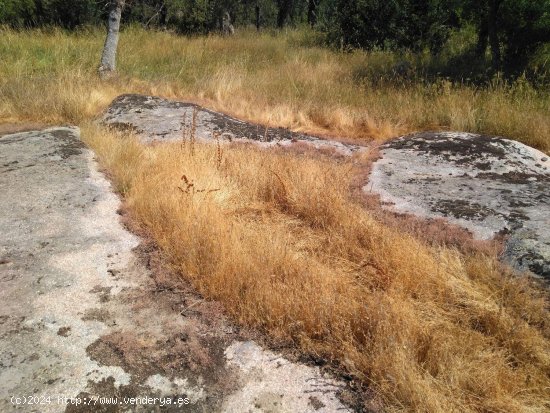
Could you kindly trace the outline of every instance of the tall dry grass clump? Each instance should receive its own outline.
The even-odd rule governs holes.
[[[387,411],[434,412],[541,412],[549,410],[550,368],[550,322],[546,300],[523,280],[500,268],[494,256],[466,254],[444,247],[431,247],[410,236],[379,224],[365,209],[350,199],[349,188],[354,169],[353,161],[336,163],[332,160],[272,152],[245,146],[220,147],[195,143],[193,150],[181,143],[144,147],[131,137],[89,126],[83,134],[124,195],[132,217],[144,225],[160,246],[174,267],[206,297],[221,301],[235,320],[262,330],[280,342],[300,348],[304,353],[329,360],[375,391]]]
[[[194,101],[248,120],[310,132],[357,139],[385,139],[416,130],[456,130],[500,135],[519,140],[548,152],[550,148],[550,95],[547,90],[536,90],[523,80],[510,84],[497,79],[490,85],[478,87],[443,80],[427,83],[420,79],[389,81],[381,77],[401,61],[399,56],[388,52],[365,52],[341,53],[303,42],[301,32],[268,33],[242,32],[230,38],[215,36],[188,38],[169,33],[130,28],[122,32],[119,53],[119,77],[107,83],[99,82],[96,71],[104,38],[104,30],[94,29],[73,33],[56,30],[42,31],[0,30],[0,83],[0,120],[38,120],[51,123],[79,123],[101,111],[116,95],[129,92],[152,94]]]

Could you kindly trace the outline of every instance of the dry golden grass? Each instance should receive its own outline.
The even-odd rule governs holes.
[[[388,411],[429,412],[542,412],[550,410],[550,320],[545,299],[524,280],[505,272],[498,264],[495,257],[479,254],[466,255],[445,247],[431,247],[408,235],[384,227],[350,197],[349,189],[354,171],[352,161],[335,162],[327,159],[291,155],[244,146],[224,147],[221,156],[215,145],[180,143],[145,147],[131,137],[89,126],[82,131],[87,143],[93,148],[123,194],[133,218],[143,224],[159,244],[174,267],[208,298],[221,301],[236,320],[264,331],[278,340],[301,349],[305,353],[332,361],[376,392]]]
[[[215,146],[172,144],[145,148],[134,139],[87,125],[82,135],[99,156],[126,200],[133,216],[149,230],[174,266],[206,296],[221,301],[237,321],[261,329],[276,339],[300,348],[303,352],[330,360],[376,391],[389,411],[464,412],[541,412],[549,410],[550,332],[547,303],[526,281],[511,275],[497,265],[496,257],[428,246],[411,236],[380,224],[360,205],[350,199],[349,188],[354,171],[352,163],[292,156],[246,147],[224,148],[221,160]],[[140,92],[193,100],[247,119],[308,131],[371,139],[383,139],[417,129],[452,129],[506,135],[550,152],[550,99],[547,91],[538,91],[523,83],[476,89],[443,81],[433,84],[392,85],[359,75],[378,65],[392,64],[396,57],[382,53],[338,53],[315,47],[303,47],[293,31],[276,37],[246,33],[231,39],[216,37],[190,39],[135,29],[124,31],[120,48],[120,77],[104,84],[94,74],[104,34],[97,30],[73,33],[0,31],[0,67],[0,121],[34,121],[85,124],[121,92]]]
[[[0,120],[25,120],[78,123],[98,113],[117,95],[127,92],[149,93],[194,101],[248,120],[310,132],[359,139],[387,139],[409,131],[432,129],[447,129],[500,135],[519,140],[549,153],[550,149],[550,95],[547,90],[536,90],[523,81],[510,85],[497,81],[491,87],[478,88],[442,81],[431,84],[415,81],[405,84],[378,81],[380,75],[399,61],[398,56],[381,52],[340,53],[303,43],[308,33],[290,31],[282,34],[243,32],[232,38],[214,36],[189,39],[162,32],[150,32],[133,28],[122,32],[119,56],[119,78],[102,84],[95,74],[104,36],[103,30],[91,30],[79,33],[0,30],[0,56],[7,57],[0,60]]]

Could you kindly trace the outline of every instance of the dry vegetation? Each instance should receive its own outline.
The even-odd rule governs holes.
[[[351,199],[349,190],[354,170],[353,162],[284,154],[244,146],[218,149],[214,146],[182,143],[145,147],[132,138],[88,126],[83,135],[111,173],[134,218],[143,223],[168,256],[171,263],[207,297],[223,302],[229,313],[241,323],[257,327],[286,344],[295,345],[308,354],[334,362],[376,391],[388,411],[465,412],[542,412],[549,408],[550,370],[550,324],[545,300],[523,280],[505,272],[491,255],[474,254],[466,255],[450,248],[429,246],[410,236],[385,227],[373,219],[369,212]]]
[[[522,141],[545,151],[550,151],[550,96],[548,91],[536,90],[522,80],[510,85],[498,80],[487,88],[476,88],[443,80],[432,84],[414,81],[405,84],[382,81],[380,77],[400,60],[396,55],[380,52],[339,53],[315,46],[311,33],[290,31],[277,36],[267,33],[244,32],[231,40],[216,36],[188,39],[165,33],[130,29],[122,34],[119,67],[121,77],[108,84],[100,83],[95,73],[104,35],[99,29],[70,34],[60,31],[0,32],[0,56],[10,57],[0,60],[0,119],[21,119],[78,123],[95,114],[115,96],[124,92],[141,92],[192,100],[245,119],[305,131],[366,139],[386,139],[410,131],[428,129],[448,129],[501,135]]]
[[[364,138],[387,138],[406,131],[425,128],[447,128],[503,134],[550,151],[549,95],[520,82],[510,87],[501,83],[484,90],[442,82],[431,86],[416,83],[401,87],[358,80],[357,74],[367,67],[388,63],[392,55],[358,53],[340,54],[316,47],[304,47],[292,32],[275,39],[269,35],[243,34],[231,40],[215,37],[190,39],[132,29],[122,35],[120,78],[102,84],[94,74],[103,34],[94,30],[78,34],[1,31],[0,55],[11,57],[0,61],[0,120],[84,124],[83,134],[125,198],[132,216],[150,232],[174,267],[207,297],[221,301],[236,320],[264,331],[279,342],[300,348],[304,353],[331,361],[375,392],[387,411],[450,412],[543,412],[550,409],[550,327],[548,305],[542,293],[498,265],[495,255],[461,251],[443,246],[434,246],[382,224],[350,195],[357,159],[341,160],[287,154],[244,146],[218,147],[186,142],[145,147],[132,137],[97,128],[88,121],[122,92],[142,92],[195,100],[248,119],[305,130]]]

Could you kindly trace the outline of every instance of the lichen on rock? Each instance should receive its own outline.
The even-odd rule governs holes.
[[[393,210],[404,213],[412,213],[425,218],[444,218],[469,230],[478,239],[490,239],[500,234],[508,236],[502,259],[520,270],[528,270],[535,274],[550,278],[550,162],[544,153],[520,143],[503,138],[465,133],[440,132],[436,133],[420,133],[399,138],[381,146],[381,157],[373,166],[370,181],[364,189],[380,194],[383,203],[390,203]]]

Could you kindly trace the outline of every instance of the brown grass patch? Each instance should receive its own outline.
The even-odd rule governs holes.
[[[529,284],[528,278],[519,278],[499,266],[494,255],[477,252],[463,253],[454,248],[432,246],[400,230],[383,225],[350,196],[355,160],[335,162],[329,159],[269,151],[247,146],[224,147],[221,156],[216,145],[195,144],[193,149],[178,143],[145,147],[131,137],[91,127],[84,128],[85,141],[96,151],[103,165],[110,171],[134,218],[147,227],[176,270],[208,298],[222,302],[230,315],[240,323],[254,327],[314,357],[323,358],[346,370],[354,379],[373,390],[384,400],[387,411],[474,412],[490,411],[513,412],[541,412],[550,407],[547,396],[550,385],[550,326],[546,298]]]

